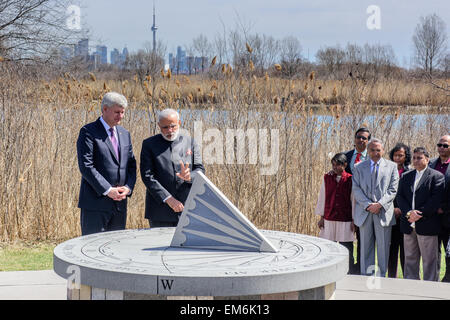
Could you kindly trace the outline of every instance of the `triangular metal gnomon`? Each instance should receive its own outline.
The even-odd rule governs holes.
[[[275,252],[279,251],[275,247],[227,198],[205,175],[198,171],[195,178],[171,243],[171,247],[180,247],[206,249],[214,249],[240,251],[269,252]]]

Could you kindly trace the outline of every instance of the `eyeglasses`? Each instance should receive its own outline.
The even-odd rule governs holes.
[[[356,139],[368,140],[368,138],[367,137],[358,135],[357,137],[356,135]]]
[[[446,149],[450,147],[449,146],[448,144],[442,144],[438,143],[437,146],[438,147],[442,147]]]
[[[162,126],[159,128],[166,130],[170,128],[173,129],[177,127],[179,125],[177,124],[170,124],[172,125]]]

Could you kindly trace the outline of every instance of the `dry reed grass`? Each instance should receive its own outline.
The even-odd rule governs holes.
[[[230,66],[218,66],[219,73],[214,80],[168,74],[143,80],[103,81],[92,74],[85,80],[76,80],[70,74],[50,82],[23,78],[15,66],[0,63],[0,182],[0,241],[27,240],[62,240],[80,235],[79,216],[77,205],[80,177],[76,156],[76,141],[79,130],[83,125],[96,119],[100,113],[99,104],[104,93],[111,90],[123,93],[130,100],[123,126],[131,132],[135,155],[138,160],[143,139],[156,133],[155,112],[169,106],[181,111],[184,128],[192,130],[194,121],[202,121],[204,131],[209,128],[228,129],[280,129],[279,167],[276,175],[260,175],[258,164],[206,164],[207,176],[260,228],[317,234],[316,219],[313,213],[322,174],[330,169],[329,159],[334,153],[352,148],[353,132],[363,124],[371,129],[374,136],[386,141],[387,151],[398,141],[414,146],[424,145],[435,155],[435,143],[442,134],[449,132],[450,119],[448,97],[424,83],[395,81],[366,84],[356,81],[318,81],[312,73],[308,79],[292,81],[267,76],[258,78],[250,71],[245,74],[235,74]],[[148,222],[143,218],[145,190],[138,171],[138,179],[133,197],[129,201],[128,228],[148,227]],[[432,113],[425,107],[420,114],[404,105],[433,105],[437,107]],[[394,105],[394,108],[377,108],[379,104]],[[317,110],[316,104],[321,104],[323,108]],[[204,148],[211,142],[203,141]]]

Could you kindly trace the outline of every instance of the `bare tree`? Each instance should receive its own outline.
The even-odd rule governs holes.
[[[71,42],[71,38],[75,37],[77,33],[69,29],[66,24],[67,17],[66,10],[74,2],[69,0],[32,0],[28,1],[12,0],[0,0],[0,55],[12,60],[18,60],[33,59],[36,57],[44,57],[56,52],[55,48],[64,44]]]
[[[280,42],[280,58],[282,69],[283,74],[289,77],[293,77],[299,71],[299,67],[302,61],[301,50],[302,52],[302,47],[299,40],[296,37],[290,36],[283,38]]]
[[[205,70],[206,64],[210,56],[211,50],[211,45],[208,40],[206,36],[202,34],[201,33],[198,37],[194,38],[192,42],[192,46],[194,50],[199,56],[201,60],[201,71],[204,72]]]
[[[338,74],[342,67],[345,61],[345,51],[340,48],[340,45],[335,47],[328,47],[319,49],[316,54],[316,58],[319,64],[323,66],[327,72],[329,76],[337,78]]]
[[[159,73],[162,68],[164,68],[164,57],[166,53],[166,46],[159,40],[156,45],[156,49],[154,51],[151,42],[146,42],[144,45],[144,49],[140,49],[135,53],[131,53],[128,57],[125,63],[125,66],[127,69],[136,73],[142,82],[146,76],[150,75],[155,80],[155,75]]]
[[[417,65],[430,75],[432,75],[434,70],[440,65],[446,51],[446,46],[447,38],[445,22],[440,17],[434,14],[425,17],[421,17],[420,21],[417,25],[413,36],[414,50],[414,54]]]

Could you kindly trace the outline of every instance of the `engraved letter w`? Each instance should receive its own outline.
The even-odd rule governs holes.
[[[162,279],[161,280],[163,287],[163,289],[165,290],[169,289],[170,291],[174,280]]]

